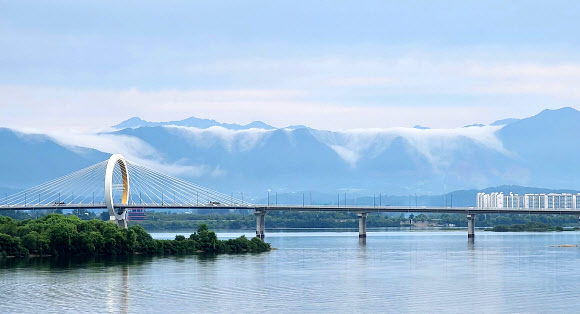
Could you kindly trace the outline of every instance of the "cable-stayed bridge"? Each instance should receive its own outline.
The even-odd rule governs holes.
[[[126,219],[127,209],[133,208],[182,209],[216,208],[221,209],[245,209],[254,210],[256,217],[256,235],[263,240],[265,231],[265,216],[268,211],[343,211],[356,213],[359,218],[359,237],[366,238],[366,218],[369,213],[390,212],[400,212],[453,213],[466,214],[468,219],[468,237],[474,237],[475,214],[507,213],[518,214],[563,214],[580,216],[580,209],[544,209],[445,207],[381,206],[325,205],[265,205],[253,204],[226,194],[215,191],[182,179],[153,170],[127,160],[121,154],[114,154],[107,160],[86,168],[11,195],[5,195],[4,200],[0,202],[0,210],[94,209],[107,208],[112,221],[123,227],[127,227]]]
[[[114,220],[125,227],[125,214],[127,208],[186,208],[219,207],[230,208],[238,206],[247,208],[253,205],[236,198],[145,167],[127,160],[122,155],[114,154],[110,159],[53,180],[11,195],[6,195],[0,209],[22,210],[43,209],[79,209],[108,208],[112,220]]]

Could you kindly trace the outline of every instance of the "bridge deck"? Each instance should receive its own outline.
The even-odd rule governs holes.
[[[114,207],[121,208],[168,209],[206,209],[210,208],[217,209],[241,209],[261,211],[291,211],[314,212],[320,211],[333,212],[377,213],[383,212],[398,213],[404,212],[419,213],[448,213],[471,214],[543,214],[576,215],[580,216],[580,209],[539,209],[517,208],[485,208],[463,207],[435,207],[431,206],[425,207],[401,206],[347,206],[325,205],[307,205],[303,206],[291,205],[235,205],[231,206],[221,205],[196,205],[162,204],[141,204],[123,205],[119,204]],[[0,205],[0,211],[5,210],[45,210],[68,209],[106,209],[106,204],[64,204],[60,205],[44,205],[12,206]]]

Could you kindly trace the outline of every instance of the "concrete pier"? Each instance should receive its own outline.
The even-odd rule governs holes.
[[[359,219],[359,238],[366,238],[366,227],[367,213],[358,213],[357,215]]]
[[[469,214],[465,217],[467,217],[468,227],[468,237],[469,239],[473,239],[475,235],[474,233],[475,223],[475,215],[473,214]]]
[[[265,238],[265,222],[266,212],[263,212],[261,219],[261,234],[260,238],[263,242]]]
[[[125,211],[121,214],[117,215],[111,215],[109,221],[118,225],[119,227],[127,229],[128,228],[127,223],[127,211]]]
[[[256,217],[256,237],[263,241],[264,241],[265,237],[265,220],[266,212],[264,211],[255,211],[254,213]]]
[[[121,219],[123,220],[115,220],[115,221],[119,227],[125,228],[126,229],[128,228],[127,224],[127,220],[125,219]]]

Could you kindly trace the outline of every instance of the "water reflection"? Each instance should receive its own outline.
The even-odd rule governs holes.
[[[510,234],[491,233],[478,236],[477,251],[473,239],[465,246],[465,232],[378,232],[366,239],[357,239],[357,233],[292,232],[288,237],[281,234],[268,238],[277,249],[265,254],[164,256],[149,257],[139,256],[104,257],[12,259],[0,260],[0,312],[76,312],[121,312],[125,313],[156,312],[249,312],[453,312],[463,308],[475,308],[479,312],[573,312],[580,304],[576,294],[580,287],[580,274],[576,270],[580,252],[579,248],[551,248],[550,245],[577,242],[578,233]]]
[[[475,239],[473,238],[468,238],[468,249],[470,250],[474,250],[475,248]]]
[[[26,258],[10,258],[0,259],[0,268],[20,268],[46,270],[67,270],[88,267],[107,267],[116,266],[120,264],[131,265],[140,265],[151,261],[155,257],[149,256],[131,255],[129,256],[78,256],[74,257],[60,256],[30,257]]]
[[[120,291],[121,295],[120,306],[120,311],[123,313],[128,313],[129,309],[129,266],[125,264],[123,266],[122,264],[121,283],[121,287]]]

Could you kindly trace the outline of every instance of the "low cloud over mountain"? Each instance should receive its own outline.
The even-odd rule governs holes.
[[[41,179],[49,179],[105,159],[108,153],[122,153],[131,159],[164,172],[168,172],[227,193],[252,193],[257,195],[266,191],[300,191],[309,190],[332,192],[347,190],[405,195],[410,194],[439,194],[450,190],[478,188],[505,184],[580,189],[580,183],[575,174],[580,173],[580,166],[575,159],[580,153],[580,112],[570,108],[563,108],[558,110],[546,110],[533,117],[522,119],[505,119],[489,125],[473,125],[469,127],[452,129],[407,128],[361,129],[338,131],[315,130],[302,126],[277,129],[259,121],[247,125],[223,124],[213,120],[192,118],[169,122],[150,122],[132,118],[113,127],[113,131],[96,134],[59,134],[39,135],[19,133],[6,129],[0,130],[0,138],[3,151],[13,153],[4,155],[4,174],[0,180],[0,186],[15,187],[31,185]],[[34,167],[32,171],[26,170],[30,164]]]

